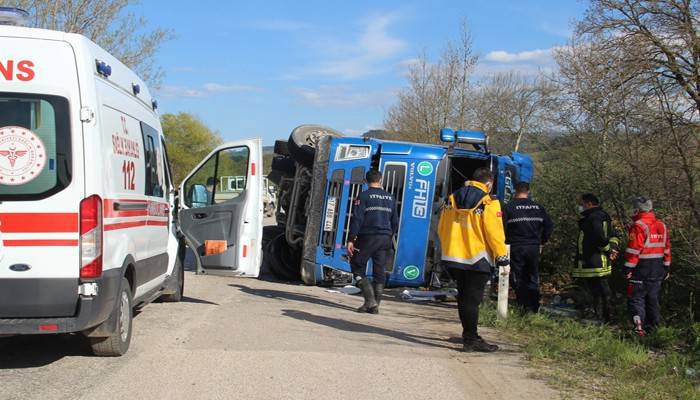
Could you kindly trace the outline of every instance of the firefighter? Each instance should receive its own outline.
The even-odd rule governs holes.
[[[644,197],[639,197],[633,200],[634,215],[633,219],[634,223],[630,227],[628,233],[629,240],[625,254],[625,275],[628,281],[628,304],[633,320],[635,333],[640,336],[645,336],[646,332],[658,326],[661,321],[659,301],[659,295],[662,282],[668,278],[671,264],[671,246],[667,227],[661,220],[657,219],[653,210],[652,200]]]
[[[582,291],[585,295],[579,300],[579,306],[583,312],[587,306],[592,306],[598,318],[606,322],[610,322],[610,308],[611,292],[609,281],[612,269],[612,262],[618,258],[619,240],[613,229],[611,217],[602,209],[599,199],[593,194],[587,193],[579,196],[577,200],[578,210],[582,217],[578,222],[579,230],[576,257],[573,275]],[[592,298],[592,304],[587,304],[583,297]]]
[[[386,279],[385,272],[388,265],[393,260],[393,238],[398,229],[398,215],[394,197],[383,189],[381,184],[382,175],[378,170],[372,169],[366,173],[367,190],[362,192],[354,202],[354,207],[349,229],[347,248],[353,274],[364,298],[364,304],[356,310],[362,313],[377,314]],[[372,264],[373,285],[366,276],[367,264],[371,258]]]
[[[540,305],[539,276],[539,260],[542,246],[547,242],[553,231],[553,223],[544,207],[530,199],[530,187],[528,182],[520,182],[515,185],[515,198],[504,207],[504,220],[506,235],[506,243],[510,244],[511,278],[511,284],[516,294],[516,302],[525,309],[537,313]]]
[[[493,186],[494,174],[487,168],[478,168],[473,174],[471,181],[451,195],[441,214],[438,230],[442,253],[442,262],[456,282],[458,291],[458,310],[463,329],[463,351],[494,352],[499,347],[488,343],[477,334],[479,307],[484,294],[484,290],[494,266],[507,266],[509,263],[507,254],[500,202],[489,194]]]

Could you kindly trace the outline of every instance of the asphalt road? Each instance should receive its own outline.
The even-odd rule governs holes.
[[[299,286],[252,279],[186,274],[186,299],[178,304],[157,303],[149,305],[135,318],[132,345],[128,354],[120,358],[92,358],[84,340],[79,335],[14,337],[0,339],[0,399],[321,399],[325,400],[346,399],[541,399],[558,398],[557,393],[533,378],[516,349],[499,341],[492,331],[482,330],[483,336],[502,345],[505,350],[495,354],[466,354],[458,351],[459,325],[454,304],[414,304],[386,296],[380,315],[356,314],[353,309],[361,303],[359,296],[329,293],[323,288]]]

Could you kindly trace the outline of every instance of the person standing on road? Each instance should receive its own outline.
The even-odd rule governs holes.
[[[387,265],[392,261],[393,247],[393,238],[398,229],[398,215],[394,197],[381,187],[382,175],[378,170],[372,169],[365,174],[368,189],[362,192],[354,202],[353,212],[348,233],[349,240],[346,246],[350,259],[351,269],[364,298],[364,304],[356,310],[362,313],[377,314],[386,279],[385,273]],[[367,262],[372,259],[373,286],[366,276]]]
[[[530,185],[526,182],[520,182],[515,185],[515,198],[505,205],[503,212],[506,235],[506,243],[510,245],[511,284],[516,294],[516,302],[525,309],[537,313],[540,305],[539,276],[539,264],[541,248],[548,240],[553,230],[553,223],[544,207],[530,199]]]
[[[628,304],[633,320],[635,333],[640,336],[645,336],[647,331],[654,329],[661,323],[659,296],[662,282],[669,277],[671,261],[671,244],[666,225],[654,215],[652,200],[644,197],[637,197],[633,202],[634,211],[633,222],[628,231],[629,240],[625,253],[625,275],[628,281]]]
[[[578,210],[582,217],[578,222],[579,232],[574,270],[572,275],[577,281],[583,295],[579,300],[579,306],[582,312],[588,306],[592,306],[597,317],[605,322],[610,322],[610,302],[612,294],[608,280],[612,270],[612,262],[618,258],[619,240],[613,229],[611,217],[602,209],[599,199],[593,194],[587,193],[579,196],[577,200]],[[592,299],[592,303],[588,302]]]
[[[494,264],[498,266],[508,266],[509,262],[507,254],[500,202],[489,195],[493,186],[494,176],[488,168],[478,168],[473,174],[472,180],[450,196],[448,203],[441,213],[438,230],[442,252],[442,262],[457,283],[458,295],[457,294],[459,316],[463,329],[463,351],[493,352],[499,349],[497,345],[489,344],[477,334],[479,307],[484,294],[484,290]]]

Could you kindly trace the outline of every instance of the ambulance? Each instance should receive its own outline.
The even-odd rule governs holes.
[[[186,242],[193,243],[179,232],[175,215],[176,200],[157,105],[145,83],[117,59],[82,35],[24,27],[27,13],[3,6],[0,10],[0,196],[0,335],[80,333],[87,337],[95,355],[120,356],[127,352],[131,341],[133,311],[156,299],[180,301],[184,286],[183,260]],[[206,259],[208,266],[233,269],[237,264],[250,275],[258,275],[253,263],[255,240],[246,242],[241,239],[258,221],[241,222],[247,211],[263,217],[261,205],[251,212],[243,208],[246,199],[254,199],[252,192],[243,190],[210,213],[206,207],[181,211],[188,237],[195,239],[204,231],[211,240],[222,236],[244,243]],[[209,176],[242,175],[253,181],[260,175],[258,141],[245,141],[224,146],[213,153],[215,166],[207,158],[186,182],[185,189],[192,191],[204,184]],[[217,232],[207,231],[215,220]],[[219,199],[213,192],[212,204]],[[221,229],[223,220],[229,225]]]

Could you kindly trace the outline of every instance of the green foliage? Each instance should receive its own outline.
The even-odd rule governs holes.
[[[173,175],[173,181],[179,185],[183,178],[218,145],[222,142],[220,136],[205,125],[200,119],[190,113],[168,114],[162,115],[161,120],[163,129],[166,140],[166,144]]]
[[[700,380],[693,374],[697,365],[697,354],[692,346],[692,335],[683,336],[683,330],[664,327],[644,340],[640,340],[627,333],[605,325],[584,324],[571,319],[558,319],[542,314],[524,314],[512,309],[507,320],[497,320],[493,304],[485,304],[480,311],[480,323],[500,330],[521,346],[533,364],[549,382],[563,391],[571,398],[599,398],[624,400],[653,399],[692,399],[700,397]],[[698,334],[700,330],[695,326],[690,330]]]

